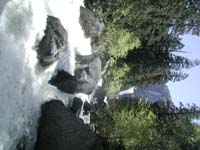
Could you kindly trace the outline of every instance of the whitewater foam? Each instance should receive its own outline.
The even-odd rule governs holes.
[[[72,97],[59,91],[54,87],[48,84],[48,82],[55,70],[64,68],[67,71],[72,74],[74,73],[75,65],[75,51],[83,55],[87,55],[91,53],[90,43],[90,39],[85,39],[79,23],[79,11],[80,5],[83,5],[82,0],[16,0],[12,0],[6,4],[0,18],[0,74],[1,72],[0,81],[0,103],[1,101],[0,110],[0,150],[14,150],[21,137],[26,136],[28,144],[27,149],[32,149],[35,141],[37,120],[39,116],[40,104],[52,98],[60,98],[66,105]],[[37,62],[38,64],[36,49],[38,43],[44,34],[46,23],[47,15],[52,15],[59,18],[68,32],[69,38],[69,48],[65,57],[59,61],[42,71],[38,71]]]
[[[61,70],[61,68],[73,75],[74,75],[75,63],[75,52],[79,53],[81,55],[90,55],[91,53],[90,38],[86,39],[84,36],[83,32],[79,23],[80,10],[80,6],[83,6],[83,1],[81,0],[56,0],[58,1],[52,0],[46,0],[47,11],[49,15],[55,16],[56,17],[60,19],[62,24],[68,32],[69,49],[70,49],[66,55],[60,59],[57,66],[58,70]],[[66,57],[69,57],[70,55],[70,60],[67,61]]]

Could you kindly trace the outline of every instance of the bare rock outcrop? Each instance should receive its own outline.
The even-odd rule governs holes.
[[[89,129],[89,128],[66,107],[64,105],[61,101],[57,100],[52,100],[52,101],[44,103],[41,107],[41,116],[39,121],[39,125],[37,135],[37,140],[35,150],[102,150],[102,146],[100,141],[96,135],[92,132]]]
[[[67,32],[63,26],[58,18],[52,16],[48,16],[47,20],[47,24],[44,37],[43,38],[40,42],[39,45],[37,52],[40,65],[45,66],[47,66],[54,62],[62,56],[62,52],[65,50],[67,50],[68,44],[68,36]]]

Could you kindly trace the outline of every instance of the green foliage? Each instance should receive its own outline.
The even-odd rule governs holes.
[[[195,132],[196,125],[192,123],[193,118],[194,119],[199,119],[200,115],[200,110],[198,109],[200,108],[195,105],[187,106],[182,105],[181,103],[179,107],[177,107],[170,101],[164,102],[160,101],[162,102],[157,102],[151,105],[153,109],[153,111],[157,116],[158,120],[157,121],[157,126],[156,128],[159,133],[161,138],[159,142],[162,145],[164,145],[163,149],[176,150],[181,150],[184,148],[188,150],[193,150],[195,146],[200,146],[200,145],[194,142],[193,144],[192,145],[192,140],[194,141],[198,138],[194,136],[196,131]]]
[[[192,137],[191,135],[189,142],[192,146],[192,148],[196,150],[200,150],[200,126],[198,125],[194,125],[194,133]]]
[[[172,0],[161,1],[163,0],[133,0],[135,1],[129,0],[110,0],[106,1],[103,1],[98,9],[102,17],[104,17],[105,22],[111,22],[115,24],[136,32],[141,38],[145,39],[146,37],[150,38],[148,39],[149,43],[154,43],[166,37],[169,32],[173,35],[178,35],[190,32],[194,34],[199,35],[200,28],[199,24],[200,20],[199,13],[200,4],[198,0],[193,1],[189,0],[182,1],[178,0],[170,1]],[[145,37],[141,37],[145,35],[147,36]]]
[[[161,101],[156,103],[150,103],[140,100],[127,99],[122,101],[118,100],[114,101],[111,106],[110,109],[97,112],[102,116],[98,121],[100,129],[99,128],[97,133],[104,137],[106,137],[108,142],[111,146],[110,149],[113,149],[113,143],[121,143],[121,146],[128,150],[142,150],[153,150],[151,149],[160,150],[180,150],[184,149],[191,150],[195,150],[200,148],[200,129],[199,125],[193,123],[192,121],[194,118],[198,119],[200,115],[199,108],[194,105],[185,107],[186,106],[181,105],[178,107],[174,106],[172,102],[170,101],[165,102]]]
[[[131,84],[137,85],[153,83],[165,83],[169,81],[178,81],[183,80],[189,75],[183,72],[184,69],[193,68],[195,63],[186,58],[172,54],[173,51],[177,51],[184,47],[181,41],[180,35],[190,32],[196,35],[199,35],[200,29],[199,21],[200,23],[199,10],[200,3],[196,0],[193,1],[187,0],[183,2],[178,0],[172,1],[168,0],[164,1],[158,0],[134,0],[136,1],[128,0],[109,0],[107,1],[101,1],[101,5],[95,11],[99,16],[103,18],[106,28],[104,33],[98,38],[98,48],[102,54],[107,53],[110,55],[110,66],[105,76],[106,83],[106,87],[111,94],[115,93]],[[124,68],[124,73],[122,73],[123,69],[120,68],[125,66],[128,70]]]
[[[106,88],[109,94],[114,94],[120,91],[124,83],[126,75],[129,72],[130,68],[127,64],[123,63],[124,64],[118,65],[120,64],[119,60],[126,57],[129,51],[136,48],[139,48],[140,44],[140,41],[131,33],[121,28],[117,28],[116,26],[112,25],[107,25],[106,30],[103,34],[98,37],[98,42],[97,47],[100,52],[102,56],[106,54],[110,56],[109,64],[109,68],[108,68],[105,76],[104,77],[106,81]]]
[[[123,139],[124,144],[127,149],[132,147],[137,147],[152,146],[155,141],[154,141],[157,136],[157,132],[153,126],[155,125],[156,115],[150,110],[150,106],[141,101],[139,101],[137,105],[137,108],[131,107],[132,108],[127,107],[123,107],[117,111],[113,111],[113,118],[115,123],[114,132],[112,136],[115,137]]]
[[[131,80],[123,82],[124,86],[132,84],[162,83],[169,81],[178,81],[183,80],[188,76],[181,70],[195,66],[193,62],[183,57],[172,54],[173,51],[177,51],[184,47],[179,36],[188,33],[199,35],[200,31],[200,24],[199,26],[200,18],[199,8],[200,4],[198,0],[191,1],[189,0],[184,1],[176,0],[172,1],[168,0],[164,1],[158,0],[110,0],[106,1],[101,1],[101,3],[95,12],[103,19],[106,27],[105,32],[99,39],[99,49],[104,53],[108,53],[111,58],[111,67],[108,69],[112,69],[114,63],[114,69],[121,67],[123,62],[125,62],[129,69],[128,73],[126,70],[126,76]],[[114,71],[107,71],[109,72],[115,72]],[[121,86],[121,80],[120,83],[120,88]]]
[[[108,53],[110,57],[110,63],[111,65],[115,64],[118,59],[121,58],[125,58],[128,53],[128,51],[132,49],[137,48],[140,46],[140,41],[130,32],[122,28],[118,28],[112,24],[110,24],[106,26],[106,30],[105,33],[98,37],[98,48],[101,54]]]
[[[115,65],[109,66],[108,70],[107,71],[105,77],[104,75],[105,80],[105,84],[107,91],[110,95],[116,94],[117,92],[121,90],[121,89],[124,85],[125,80],[127,80],[126,74],[128,73],[130,69],[128,65],[124,64],[120,65],[119,67],[119,65]]]
[[[112,115],[112,113],[107,109],[100,109],[102,110],[98,110],[90,116],[92,116],[92,119],[95,123],[96,133],[102,136],[103,137],[104,137],[108,138],[111,134],[113,131],[114,121]]]
[[[111,62],[109,68],[104,76],[107,90],[112,94],[116,93],[124,87],[141,84],[156,83],[165,83],[168,81],[178,81],[183,80],[188,76],[181,71],[199,65],[199,61],[192,61],[184,57],[178,56],[173,54],[183,47],[180,36],[186,33],[191,33],[196,35],[200,35],[200,5],[199,0],[187,0],[183,1],[177,0],[172,1],[168,0],[164,1],[158,0],[102,0],[100,5],[96,11],[98,15],[103,18],[106,28],[104,32],[98,39],[98,48],[101,52],[101,54],[108,53],[111,58]],[[113,129],[107,136],[111,141],[116,140],[122,142],[126,149],[147,150],[151,149],[160,150],[167,150],[198,149],[199,131],[190,121],[199,115],[191,111],[196,107],[187,108],[181,106],[176,108],[172,103],[158,104],[153,105],[138,101],[137,103],[127,105],[120,103],[113,104],[109,111],[112,117]]]
[[[178,56],[168,51],[153,50],[153,51],[150,50],[146,51],[146,49],[141,48],[139,49],[134,51],[130,51],[125,59],[121,60],[121,62],[123,62],[127,63],[130,69],[128,73],[127,72],[127,77],[132,85],[150,84],[157,83],[163,84],[167,82],[168,81],[174,81],[172,82],[184,80],[188,75],[189,74],[184,73],[184,69],[189,69],[197,65],[199,65],[199,61],[192,61],[182,56]]]
[[[101,136],[106,137],[111,146],[110,149],[113,149],[113,145],[116,145],[113,143],[119,143],[117,142],[121,141],[121,143],[125,149],[131,149],[135,148],[138,149],[142,149],[146,147],[150,148],[151,147],[156,147],[157,141],[156,139],[159,138],[159,133],[158,135],[156,128],[155,130],[156,116],[151,110],[150,105],[144,102],[145,101],[140,101],[134,104],[131,104],[127,105],[127,103],[126,103],[118,101],[114,102],[109,110],[99,110],[97,113],[99,117],[96,122],[97,129],[97,133]]]
[[[106,31],[101,35],[98,38],[97,48],[102,56],[108,54],[110,57],[109,64],[109,68],[108,68],[105,76],[104,77],[106,81],[106,88],[109,93],[111,95],[116,93],[121,90],[122,86],[123,86],[126,74],[130,69],[128,65],[124,64],[118,65],[119,64],[119,60],[126,57],[129,51],[136,48],[139,48],[140,44],[140,41],[130,32],[122,28],[118,28],[118,27],[112,24],[110,24],[106,26]]]

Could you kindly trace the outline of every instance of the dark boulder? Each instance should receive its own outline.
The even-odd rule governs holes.
[[[93,98],[93,102],[94,100],[96,103],[96,107],[98,108],[102,108],[106,106],[105,102],[104,101],[105,98],[107,93],[106,92],[103,88],[98,86],[95,90]]]
[[[88,115],[91,111],[95,111],[95,106],[94,105],[89,103],[90,102],[85,101],[83,107],[83,111],[84,109],[83,115]]]
[[[88,127],[78,118],[66,107],[64,105],[61,101],[56,100],[52,100],[52,101],[44,103],[41,108],[41,116],[39,121],[39,125],[37,135],[37,140],[35,148],[35,150],[101,150],[102,146],[96,135],[90,131]]]
[[[101,0],[84,0],[84,4],[86,7],[87,8],[91,10],[98,8],[99,4],[100,6]]]
[[[73,100],[72,105],[70,109],[75,115],[76,113],[76,116],[79,116],[83,103],[83,102],[80,98],[74,97]]]
[[[100,35],[103,30],[104,26],[103,22],[98,18],[94,16],[93,12],[91,11],[87,8],[81,7],[80,10],[80,17],[79,21],[82,28],[84,32],[84,34],[86,38],[91,37],[95,37],[99,35]]]
[[[51,84],[55,86],[61,91],[66,93],[73,94],[77,91],[77,85],[76,78],[63,70],[60,71],[59,72],[58,70],[57,75],[56,75],[48,82]]]
[[[60,57],[62,56],[62,52],[67,49],[68,45],[68,36],[67,32],[63,26],[58,18],[52,16],[48,16],[47,20],[47,24],[44,37],[43,38],[40,42],[39,45],[37,52],[40,65],[45,66],[47,66],[54,62]]]
[[[104,55],[100,57],[102,64],[102,71],[106,70],[108,68],[106,68],[109,62],[110,58],[109,54],[105,53]]]

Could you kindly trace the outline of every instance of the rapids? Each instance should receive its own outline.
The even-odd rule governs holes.
[[[27,148],[31,150],[36,139],[36,133],[37,121],[40,114],[40,104],[52,98],[59,98],[67,105],[74,95],[65,94],[59,91],[54,87],[47,83],[57,69],[63,69],[73,75],[75,67],[75,54],[76,52],[82,55],[87,55],[91,53],[90,39],[85,39],[83,32],[79,23],[80,8],[83,4],[83,0],[6,0],[1,0],[0,5],[0,74],[0,123],[0,150],[15,150],[17,145],[22,137],[25,137]],[[43,70],[38,70],[37,63],[38,63],[36,49],[38,43],[44,35],[44,31],[46,27],[46,20],[48,15],[54,16],[60,19],[68,34],[69,49],[67,51],[65,57],[47,68]]]

